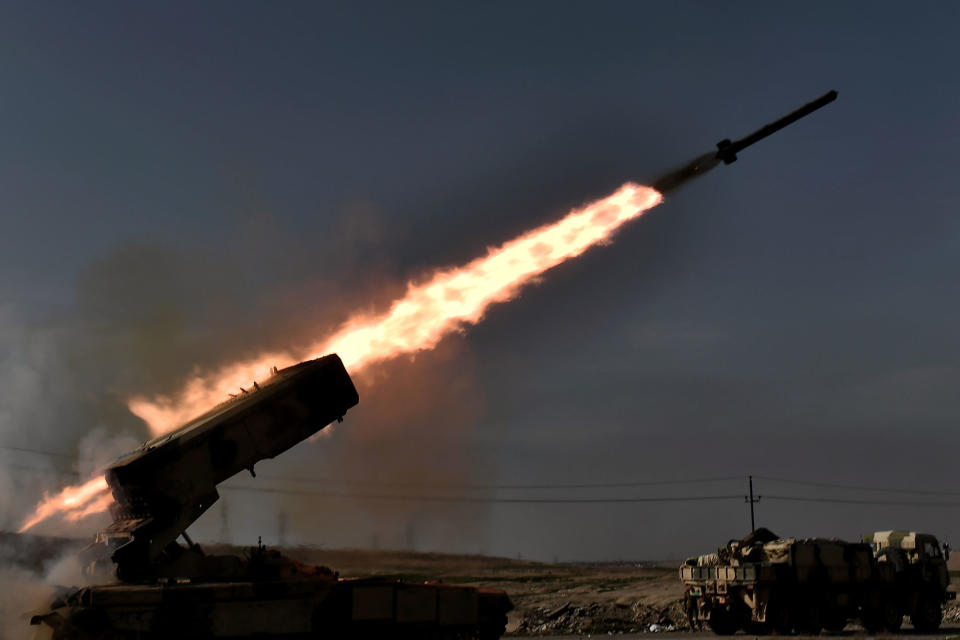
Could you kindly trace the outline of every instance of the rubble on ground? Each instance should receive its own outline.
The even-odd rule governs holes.
[[[943,624],[954,624],[960,622],[960,603],[955,602],[948,602],[944,607]]]
[[[521,635],[532,636],[543,635],[652,633],[691,629],[680,600],[666,607],[652,607],[639,602],[631,604],[619,602],[598,602],[578,603],[568,602],[556,608],[531,607],[518,610],[519,622],[518,626],[511,625],[510,635]],[[960,622],[960,602],[951,602],[944,606],[943,625],[953,626]]]
[[[652,607],[640,602],[632,603],[612,602],[566,603],[553,609],[535,607],[519,610],[520,624],[512,632],[517,635],[538,635],[648,633],[690,629],[680,601],[667,607]]]

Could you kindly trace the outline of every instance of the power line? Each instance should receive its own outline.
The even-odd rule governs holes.
[[[642,497],[554,498],[518,498],[463,496],[445,496],[412,494],[344,493],[318,490],[266,487],[236,486],[238,487],[221,487],[225,491],[231,491],[347,499],[392,501],[456,503],[543,504],[601,504],[624,503],[652,503],[739,500],[743,499],[743,495],[662,496]],[[784,495],[764,495],[764,499],[797,502],[916,507],[959,507],[960,502],[938,501],[918,501],[874,500]]]
[[[587,483],[513,484],[445,484],[406,482],[345,482],[312,477],[294,476],[277,476],[261,473],[261,477],[273,480],[350,487],[385,487],[436,488],[485,491],[490,490],[553,490],[576,489],[621,488],[699,484],[744,480],[744,476],[721,476],[690,479]],[[775,476],[753,475],[755,479],[771,482],[832,489],[886,493],[925,495],[960,496],[960,491],[923,489],[907,489],[899,487],[885,487],[809,481]],[[63,458],[73,458],[76,456],[67,453],[7,445],[0,445],[0,450],[4,450]],[[24,470],[49,471],[41,468],[32,469],[24,464],[15,467]],[[853,500],[852,504],[863,504],[866,502]],[[54,472],[63,475],[77,475],[72,473]]]
[[[6,445],[0,445],[0,449],[24,453],[30,453],[55,457],[69,458],[73,458],[74,456],[64,453],[41,450],[23,447],[19,447]]]
[[[318,478],[304,477],[277,476],[265,474],[257,474],[261,478],[274,480],[340,486],[429,488],[436,488],[466,490],[544,490],[610,488],[632,488],[648,486],[663,486],[697,484],[743,480],[743,476],[731,476],[691,479],[604,483],[590,483],[568,484],[564,483],[536,484],[444,484],[413,482],[345,482],[334,480],[330,481]]]
[[[700,484],[743,480],[742,476],[711,477],[690,479],[600,483],[563,483],[541,484],[478,484],[456,483],[442,484],[422,482],[345,482],[341,480],[298,476],[278,476],[270,474],[258,474],[259,478],[281,481],[296,482],[329,486],[351,487],[408,488],[428,488],[476,491],[505,490],[554,490],[577,489],[624,488]],[[67,475],[78,476],[73,472],[59,472],[43,468],[17,464],[16,468],[38,472],[53,472],[59,475]],[[73,457],[64,454],[28,449],[20,449],[0,445],[0,449],[19,450],[54,456]],[[5,465],[11,467],[16,465]]]
[[[960,491],[920,489],[911,489],[884,487],[831,483],[799,480],[779,477],[754,475],[754,478],[760,479],[772,482],[825,488],[851,490],[885,493],[928,495],[960,496]]]
[[[925,501],[921,502],[911,501],[862,500],[858,499],[830,498],[825,498],[798,496],[764,495],[764,499],[769,500],[822,503],[895,506],[918,507],[960,507],[960,502],[935,501]]]
[[[673,502],[741,499],[743,496],[723,495],[667,497],[605,498],[506,498],[352,493],[268,487],[222,487],[221,490],[371,500],[488,503],[546,504],[563,504]],[[262,478],[284,481],[345,487],[383,487],[428,488],[475,491],[524,490],[610,489],[701,484],[744,480],[743,476],[723,476],[683,479],[624,482],[527,484],[444,484],[409,482],[346,482],[309,477],[261,475]],[[831,489],[898,494],[960,496],[960,491],[898,488],[809,481],[783,477],[758,475],[752,477],[770,482]],[[875,500],[805,496],[765,495],[765,499],[797,502],[920,507],[958,507],[960,502],[940,501]],[[4,450],[63,458],[74,458],[71,454],[0,444],[0,450]],[[13,463],[5,466],[19,470],[48,473],[64,476],[77,476],[73,473]]]
[[[69,477],[74,478],[79,477],[79,474],[71,471],[62,471],[54,469],[25,465],[14,463],[8,463],[1,465],[4,467],[10,469],[14,469],[18,471],[25,471],[35,474],[39,474],[62,477]]]
[[[460,490],[550,490],[573,489],[614,488],[634,488],[638,487],[698,484],[742,480],[743,476],[727,476],[686,479],[616,482],[592,483],[509,484],[481,484],[453,483],[440,485],[435,483],[401,482],[345,482],[333,479],[299,476],[278,476],[270,474],[258,474],[261,478],[282,481],[340,486],[377,487],[438,488]],[[70,454],[4,445],[0,445],[0,449],[66,458],[74,458]]]
[[[382,494],[344,493],[264,487],[221,487],[225,491],[241,491],[257,493],[271,493],[291,495],[304,495],[320,497],[374,500],[430,502],[465,503],[559,504],[625,503],[713,501],[720,500],[741,500],[743,495],[722,495],[658,497],[612,498],[507,498],[464,496],[445,496]]]

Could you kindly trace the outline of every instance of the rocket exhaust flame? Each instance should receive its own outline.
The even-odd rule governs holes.
[[[66,513],[64,517],[71,522],[76,522],[86,517],[107,511],[114,501],[113,497],[109,491],[105,491],[104,493],[100,494],[94,499],[90,501],[81,509],[75,509]]]
[[[530,231],[498,247],[490,249],[486,255],[463,266],[439,270],[425,282],[409,284],[405,295],[394,302],[386,313],[376,316],[359,315],[351,318],[333,335],[302,353],[269,353],[249,361],[227,366],[212,374],[192,377],[176,397],[134,398],[128,402],[129,409],[146,422],[155,436],[164,434],[257,380],[268,377],[272,366],[282,366],[336,352],[349,370],[354,372],[373,362],[433,348],[445,335],[481,321],[489,305],[514,298],[522,287],[547,270],[607,240],[621,225],[660,203],[662,195],[652,188],[627,183],[610,195],[571,212],[559,221]]]
[[[67,487],[55,496],[45,496],[21,527],[18,532],[22,533],[44,520],[56,514],[64,514],[67,519],[73,521],[106,510],[112,502],[105,476],[98,476],[81,485]]]
[[[591,247],[609,241],[616,229],[660,203],[663,195],[655,189],[627,182],[612,194],[571,212],[555,223],[544,225],[492,249],[484,256],[461,266],[437,270],[425,283],[410,283],[404,296],[394,302],[385,314],[352,316],[334,334],[301,353],[284,352],[266,353],[250,360],[226,366],[212,373],[192,377],[175,397],[132,398],[127,402],[131,411],[146,422],[155,438],[168,432],[269,375],[274,366],[283,367],[326,354],[337,353],[349,371],[355,372],[374,362],[433,348],[447,335],[481,321],[490,305],[511,300],[523,287],[554,266],[578,256]],[[107,508],[111,501],[104,478],[100,476],[79,487],[69,487],[57,496],[45,499],[23,525],[22,532],[58,512],[73,521]]]

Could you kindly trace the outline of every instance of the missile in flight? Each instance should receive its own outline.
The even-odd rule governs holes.
[[[766,125],[745,137],[735,141],[727,139],[721,140],[717,145],[718,150],[715,157],[727,164],[733,163],[737,158],[736,154],[748,147],[832,102],[837,99],[838,93],[834,89],[818,98],[773,122]]]
[[[779,119],[736,141],[725,139],[717,143],[717,151],[709,151],[695,158],[684,165],[660,176],[651,184],[653,188],[662,193],[673,191],[693,179],[709,171],[721,163],[730,164],[736,161],[738,153],[747,147],[791,124],[828,104],[836,99],[838,95],[837,91],[833,90]]]

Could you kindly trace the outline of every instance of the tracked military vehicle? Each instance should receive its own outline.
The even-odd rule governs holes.
[[[694,623],[706,623],[717,635],[728,635],[742,629],[752,633],[790,633],[817,634],[823,629],[835,632],[842,630],[850,621],[857,621],[870,631],[899,631],[905,615],[909,615],[914,628],[925,631],[938,629],[942,616],[942,603],[954,595],[946,590],[948,583],[944,552],[934,536],[901,532],[882,532],[865,536],[864,542],[852,543],[834,539],[783,539],[765,529],[759,529],[744,539],[731,541],[716,553],[687,560],[680,569],[680,579],[688,587],[685,595],[688,614]]]
[[[206,638],[388,638],[472,638],[494,640],[502,635],[512,603],[503,591],[430,583],[411,583],[381,579],[343,579],[328,568],[302,565],[258,545],[242,557],[208,555],[186,535],[186,529],[218,499],[217,486],[225,480],[283,452],[345,415],[358,401],[357,392],[338,356],[333,355],[275,371],[272,377],[165,436],[147,443],[107,468],[106,477],[114,499],[112,524],[84,551],[91,572],[114,576],[108,583],[67,592],[46,611],[33,617],[30,624],[50,626],[55,640]]]

